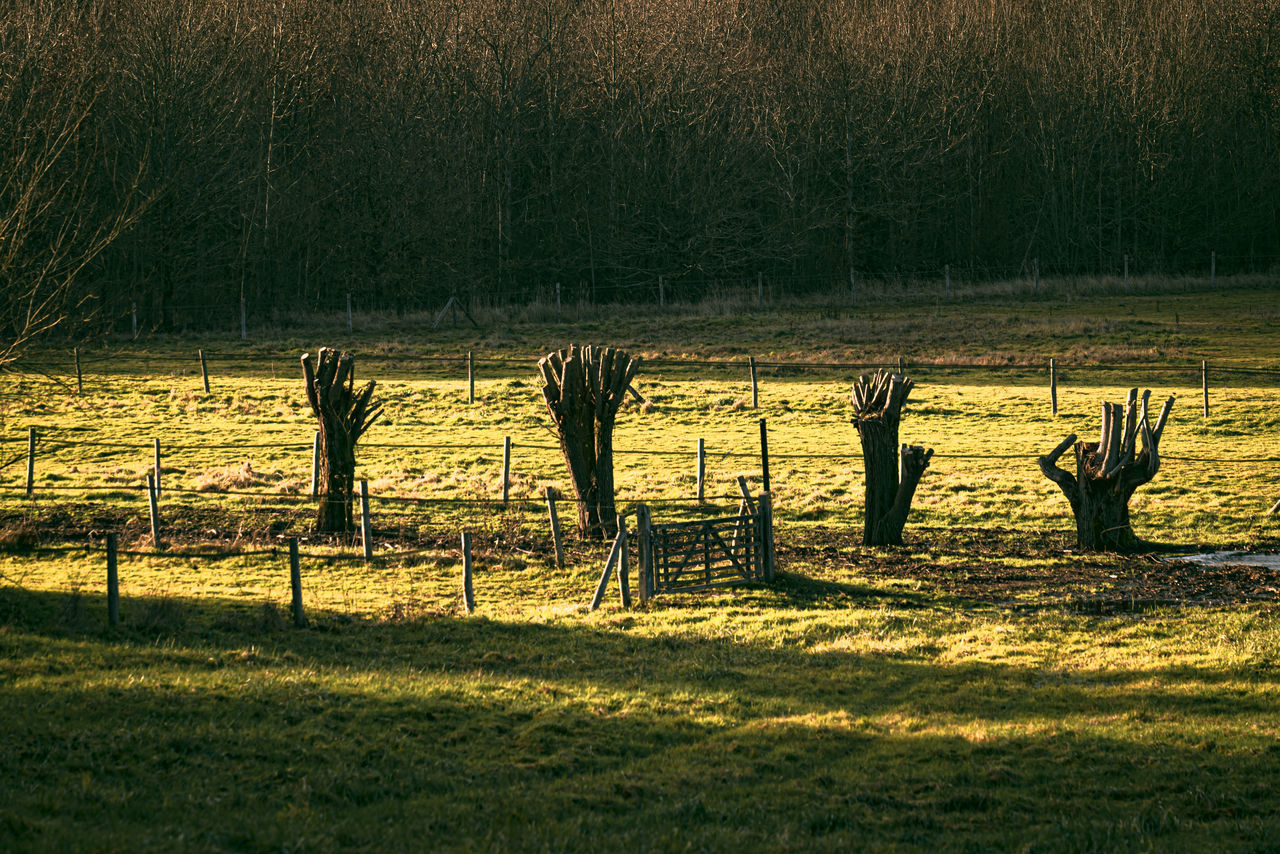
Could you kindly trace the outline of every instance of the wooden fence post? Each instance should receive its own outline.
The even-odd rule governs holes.
[[[119,589],[117,551],[118,545],[116,532],[107,532],[106,537],[107,579],[107,600],[109,625],[113,628],[118,628],[120,624],[119,603]]]
[[[705,491],[704,487],[705,475],[705,441],[702,437],[697,439],[696,487],[696,500],[699,505],[705,503]]]
[[[137,307],[136,302],[131,303],[131,315],[132,337],[133,340],[137,340],[138,334]]]
[[[901,376],[905,376],[904,360],[902,356],[898,356],[897,359],[897,373]]]
[[[159,516],[157,486],[153,473],[147,473],[147,484],[150,520],[153,542],[153,548],[159,550],[162,546],[160,535],[160,520]]]
[[[1202,360],[1201,368],[1203,409],[1203,417],[1208,418],[1210,413],[1209,402],[1208,373],[1207,360]]]
[[[361,534],[364,560],[367,562],[373,559],[373,544],[371,527],[369,501],[368,484],[366,479],[361,479],[360,487]]]
[[[758,393],[757,370],[756,364],[754,356],[749,356],[749,368],[751,385],[752,407],[754,409],[758,408]]]
[[[563,570],[565,566],[562,538],[557,509],[552,487],[546,486],[543,491],[547,505],[555,557],[556,567]]]
[[[26,495],[29,499],[33,497],[36,446],[36,429],[33,427],[28,427],[28,447],[26,477]]]
[[[205,354],[202,348],[198,352],[199,358],[204,392],[207,394],[211,393],[209,378]]]
[[[617,522],[618,538],[620,542],[620,547],[616,571],[619,587],[620,603],[624,609],[629,609],[631,605],[631,597],[629,576],[628,555],[629,546],[625,514],[617,514]]]
[[[468,391],[468,404],[474,404],[475,400],[475,387],[474,364],[473,352],[468,350],[467,357]]]
[[[649,508],[645,505],[638,505],[637,511],[638,561],[638,588],[639,600],[642,605],[648,602],[653,593],[654,586],[652,574],[653,566],[651,547],[651,524]]]
[[[609,554],[590,603],[589,610],[593,611],[597,609],[601,603],[606,589],[609,576],[616,566],[621,548],[625,536],[621,530],[613,541]]]
[[[511,457],[512,441],[510,436],[504,436],[502,472],[502,501],[505,506],[509,502]]]
[[[769,457],[768,453],[767,430],[767,421],[764,417],[759,420],[760,444],[761,461],[762,471],[762,483],[766,492],[770,491]]]
[[[1051,400],[1051,414],[1056,417],[1058,413],[1057,378],[1056,365],[1056,359],[1051,357],[1049,365]]]
[[[761,546],[764,553],[764,573],[766,582],[771,582],[775,579],[776,559],[774,548],[772,497],[768,491],[762,493],[758,502],[762,541]]]
[[[162,464],[162,459],[160,441],[157,437],[153,439],[153,451],[154,455],[153,466],[155,491],[157,499],[161,496]]]
[[[311,467],[311,480],[310,495],[315,498],[318,494],[320,454],[320,434],[317,430],[314,434],[313,443]]]
[[[471,550],[471,534],[464,531],[461,535],[461,544],[463,564],[462,593],[462,601],[465,612],[468,616],[474,613],[475,607],[473,584],[473,570]]]
[[[290,578],[293,622],[295,627],[302,628],[307,626],[303,605],[298,538],[292,537],[289,542]]]
[[[82,371],[79,347],[74,347],[74,354],[77,388],[77,395],[83,395],[83,386]]]
[[[665,308],[665,285],[663,276],[658,276],[659,302],[659,308]]]

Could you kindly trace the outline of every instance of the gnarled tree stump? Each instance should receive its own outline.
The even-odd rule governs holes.
[[[863,449],[865,480],[864,545],[902,545],[902,533],[916,489],[934,451],[920,446],[898,445],[901,411],[914,384],[912,379],[879,369],[873,376],[861,376],[853,388],[854,418]]]
[[[562,450],[578,501],[578,525],[583,535],[612,536],[616,535],[612,448],[612,434],[617,414],[641,360],[614,348],[573,345],[543,357],[538,364],[543,381],[542,390],[546,404],[556,426]]]
[[[354,496],[355,448],[358,440],[382,412],[381,404],[371,404],[375,383],[371,379],[358,393],[354,389],[354,358],[345,352],[341,354],[330,348],[320,348],[315,365],[309,353],[301,358],[308,400],[319,425],[320,446],[318,479],[319,503],[316,531],[320,533],[347,533],[354,530],[353,508]]]
[[[1149,390],[1142,394],[1139,408],[1137,388],[1129,390],[1126,405],[1103,403],[1101,437],[1098,443],[1077,442],[1076,434],[1069,435],[1051,452],[1037,460],[1042,473],[1060,488],[1069,501],[1076,520],[1078,548],[1089,551],[1132,552],[1141,550],[1142,544],[1131,528],[1128,504],[1136,489],[1153,479],[1160,466],[1158,445],[1174,400],[1172,396],[1165,402],[1154,427],[1149,424],[1148,415]],[[1057,465],[1058,458],[1074,444],[1077,474],[1072,474]],[[1141,452],[1136,447],[1139,436],[1142,442]]]

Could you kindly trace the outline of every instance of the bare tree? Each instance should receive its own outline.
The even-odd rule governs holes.
[[[62,64],[66,38],[47,13],[29,9],[23,27],[10,20],[1,36],[9,49],[4,54],[7,67],[0,68],[0,125],[7,129],[0,137],[0,307],[0,368],[17,360],[30,345],[73,322],[88,319],[99,306],[78,285],[88,266],[131,225],[145,205],[138,197],[139,174],[126,175],[122,185],[105,194],[95,182],[94,167],[101,154],[87,128],[97,100],[98,85],[87,69]]]
[[[1174,398],[1167,399],[1153,427],[1148,418],[1149,390],[1143,393],[1139,404],[1136,388],[1130,390],[1125,406],[1103,402],[1101,437],[1098,443],[1077,442],[1076,434],[1068,435],[1053,451],[1037,460],[1042,473],[1059,487],[1070,503],[1076,522],[1078,547],[1086,551],[1130,552],[1141,550],[1142,544],[1131,527],[1128,504],[1136,489],[1152,480],[1160,468],[1159,444]],[[1074,475],[1058,466],[1058,458],[1074,444],[1077,471]],[[1139,452],[1137,445],[1139,438],[1143,446]]]
[[[863,545],[902,545],[902,533],[916,489],[933,454],[932,450],[917,446],[900,445],[898,440],[901,411],[914,384],[910,378],[879,369],[874,375],[860,377],[853,387],[854,419],[863,449],[865,482],[865,511]]]
[[[320,493],[316,530],[321,533],[347,533],[354,529],[353,504],[354,492],[355,448],[359,439],[382,413],[382,405],[372,400],[375,383],[372,379],[357,392],[354,386],[354,356],[328,348],[320,348],[314,362],[308,353],[301,358],[308,401],[318,420],[320,443],[318,480]]]

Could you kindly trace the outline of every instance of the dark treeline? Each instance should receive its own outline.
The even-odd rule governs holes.
[[[422,0],[10,0],[0,24],[0,153],[5,159],[0,264],[11,307],[75,278],[69,300],[118,318],[134,301],[154,323],[226,322],[244,297],[253,312],[336,307],[351,292],[363,307],[436,307],[451,293],[526,301],[562,281],[568,298],[654,300],[659,275],[673,298],[697,297],[718,282],[754,281],[758,271],[790,292],[831,290],[854,269],[864,276],[953,268],[1011,276],[1033,263],[1052,273],[1114,273],[1127,255],[1143,272],[1204,272],[1210,252],[1256,268],[1280,252],[1280,7],[1268,0]]]

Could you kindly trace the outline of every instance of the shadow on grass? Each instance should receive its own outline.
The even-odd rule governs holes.
[[[199,850],[519,850],[982,848],[1102,850],[1133,847],[1255,849],[1279,831],[1275,700],[1280,678],[1269,667],[1242,674],[1180,667],[1072,670],[982,662],[947,665],[926,654],[849,652],[822,645],[702,634],[658,624],[646,614],[611,617],[612,622],[505,622],[481,618],[374,623],[319,617],[311,630],[289,630],[277,619],[214,600],[132,603],[122,632],[99,629],[102,598],[0,589],[0,684],[6,717],[0,741],[0,843],[6,851],[72,849]],[[846,586],[791,583],[794,596],[821,595]]]

